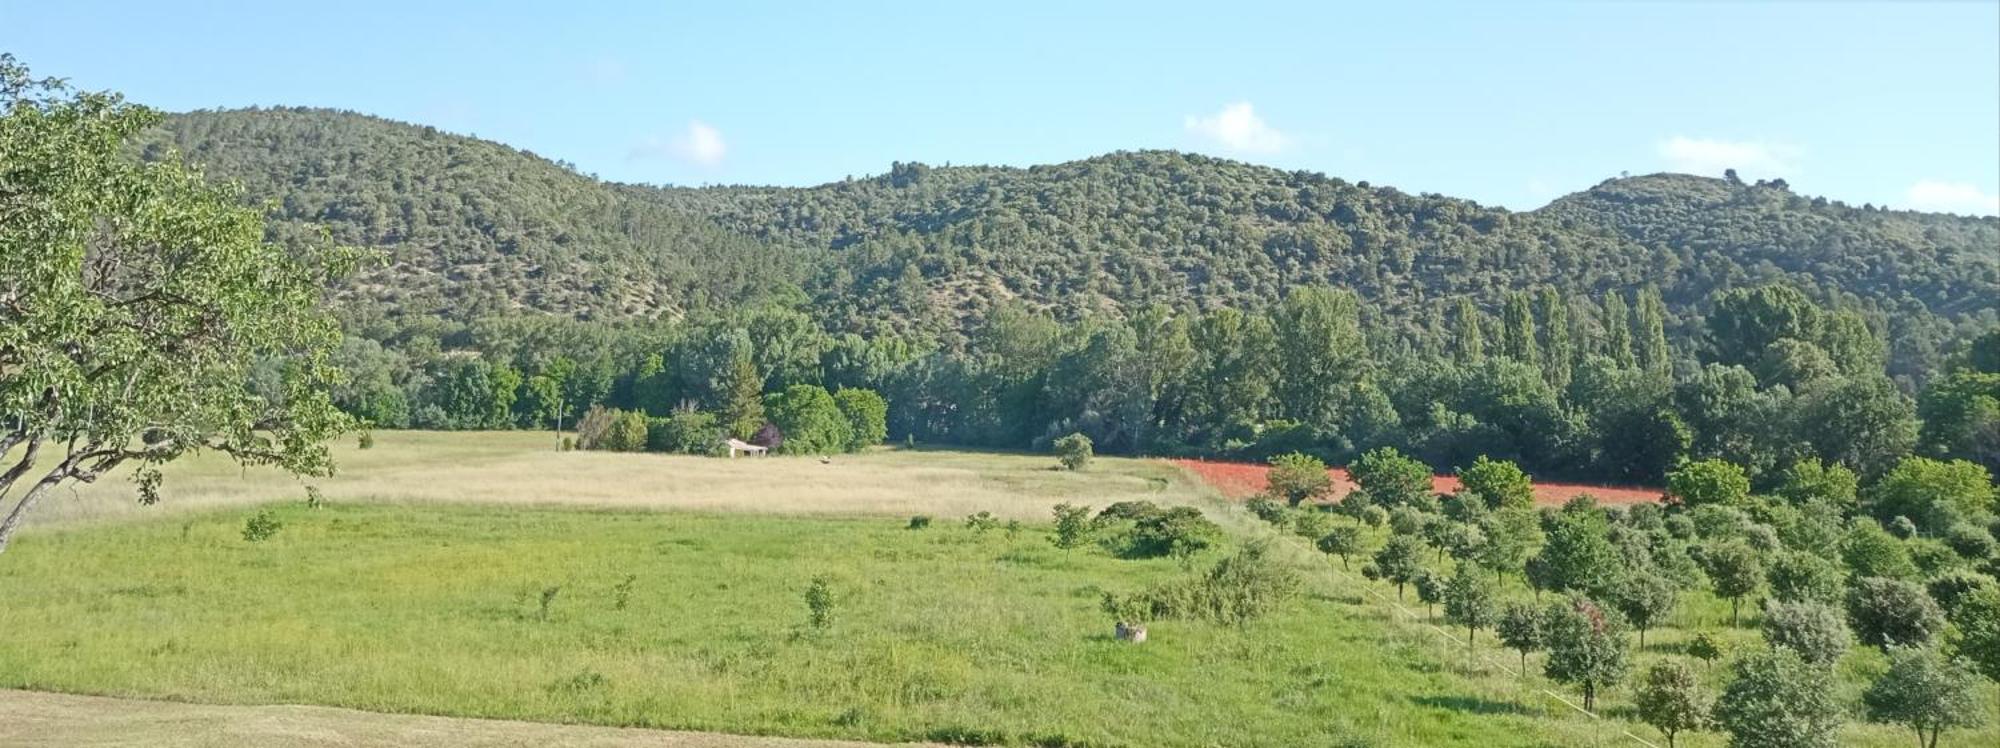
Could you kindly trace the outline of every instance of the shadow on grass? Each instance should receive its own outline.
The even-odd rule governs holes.
[[[1496,701],[1474,697],[1460,696],[1423,696],[1410,699],[1414,703],[1423,706],[1481,715],[1532,715],[1537,713],[1517,703]]]

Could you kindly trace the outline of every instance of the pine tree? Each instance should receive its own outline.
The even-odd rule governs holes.
[[[739,438],[749,438],[762,427],[765,417],[762,399],[763,377],[759,374],[748,349],[738,349],[731,360],[726,391],[727,401],[724,408],[723,416],[730,433]]]

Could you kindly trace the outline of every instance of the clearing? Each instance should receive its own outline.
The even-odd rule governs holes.
[[[1264,464],[1183,459],[1176,459],[1171,462],[1191,471],[1226,497],[1234,499],[1250,497],[1266,491],[1269,466]],[[1654,488],[1564,483],[1537,482],[1533,485],[1536,503],[1543,506],[1559,506],[1578,496],[1589,495],[1604,505],[1626,505],[1659,501],[1663,493],[1661,489]],[[1333,481],[1333,493],[1336,498],[1344,496],[1358,487],[1344,468],[1334,467],[1327,470]],[[1442,494],[1454,493],[1461,487],[1458,478],[1452,475],[1437,475],[1432,478],[1434,492]]]
[[[1629,720],[1629,687],[1610,690],[1601,722],[1570,711],[1483,633],[1476,649],[1385,600],[1391,588],[1365,582],[1246,513],[1168,461],[1101,458],[1085,473],[1054,470],[1049,456],[906,450],[817,458],[723,459],[553,452],[547,434],[380,432],[374,450],[343,449],[343,476],[320,483],[331,505],[308,510],[297,481],[207,456],[170,467],[165,505],[139,508],[121,479],[57,496],[0,561],[0,690],[0,720],[0,744],[156,744],[155,733],[197,744],[418,746],[450,739],[474,745],[784,745],[759,735],[848,740],[1115,746],[1287,745],[1638,746],[1657,735]],[[1178,560],[1123,560],[1097,547],[1060,551],[1047,542],[1049,506],[1066,501],[1096,506],[1131,499],[1200,506],[1229,532],[1228,545],[1270,537],[1305,580],[1304,594],[1243,628],[1189,621],[1153,621],[1147,645],[1115,642],[1098,599],[1190,573]],[[1726,603],[1692,592],[1667,626],[1653,631],[1641,659],[1679,653],[1693,631],[1716,631],[1735,647],[1756,642],[1756,614],[1725,630]],[[803,592],[814,577],[825,577],[837,601],[830,628],[808,626]],[[1899,746],[1908,736],[1890,728],[1850,724],[1843,745]],[[268,541],[245,540],[245,520],[266,511],[282,525]],[[1879,668],[1879,655],[1859,651],[1842,666],[1850,685]],[[983,510],[1004,518],[993,530],[970,529],[963,517]],[[1991,728],[1945,736],[1967,746],[2000,739]],[[26,691],[148,699],[116,704]],[[1684,737],[1682,746],[1720,746],[1719,735]],[[934,516],[930,528],[907,529],[912,514]],[[1191,566],[1211,565],[1227,549],[1202,553]],[[613,728],[671,729],[710,734],[635,732]]]

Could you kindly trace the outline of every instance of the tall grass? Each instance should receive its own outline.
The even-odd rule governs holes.
[[[1309,744],[1539,745],[1564,742],[1579,726],[1443,667],[1418,637],[1382,625],[1367,606],[1323,588],[1245,626],[1156,621],[1146,645],[1118,643],[1098,605],[1103,590],[1128,591],[1185,573],[1175,560],[1135,561],[1052,548],[1039,524],[1015,538],[944,525],[912,532],[897,518],[822,520],[748,515],[338,504],[327,509],[279,508],[284,531],[258,544],[241,539],[243,510],[28,534],[0,566],[0,687],[237,703],[312,703],[383,711],[863,739],[1128,745]],[[803,595],[813,577],[824,576],[840,601],[835,625],[813,630]],[[560,587],[543,616],[542,592]]]

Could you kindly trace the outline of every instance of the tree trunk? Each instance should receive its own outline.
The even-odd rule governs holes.
[[[1739,599],[1732,597],[1731,600],[1731,608],[1732,612],[1731,621],[1731,626],[1734,627],[1738,625],[1738,615]]]
[[[1584,684],[1584,696],[1585,702],[1584,707],[1587,712],[1594,712],[1594,698],[1595,692],[1594,685],[1588,682]]]
[[[61,481],[67,470],[59,468],[40,480],[21,499],[0,523],[0,553],[4,553],[27,513],[50,490]]]

